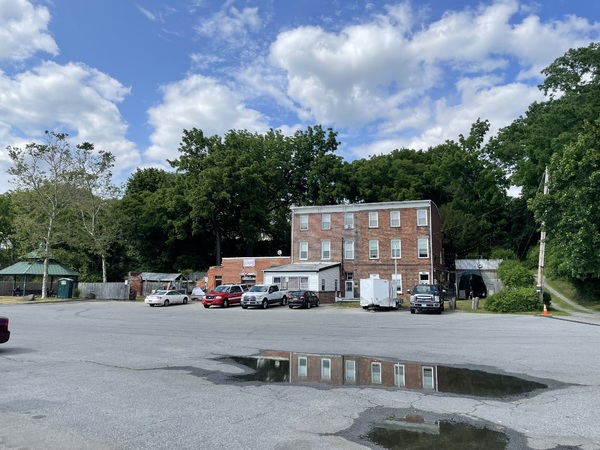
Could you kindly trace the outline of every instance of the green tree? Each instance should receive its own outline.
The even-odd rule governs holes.
[[[44,259],[44,271],[42,283],[42,298],[46,298],[46,290],[48,278],[48,260],[53,245],[57,243],[56,225],[60,215],[73,203],[75,195],[74,181],[77,177],[77,169],[75,165],[73,155],[65,133],[46,132],[44,138],[45,142],[41,144],[35,143],[27,144],[24,150],[16,147],[7,147],[9,156],[14,164],[7,171],[12,177],[11,181],[18,190],[31,191],[33,195],[21,196],[17,205],[22,216],[27,216],[28,232],[31,246],[41,245],[38,251],[40,257]]]
[[[545,224],[550,253],[549,258],[553,263],[553,268],[559,276],[565,276],[575,280],[587,280],[600,279],[600,263],[597,256],[600,251],[600,207],[597,202],[600,197],[600,121],[585,124],[577,140],[571,144],[566,146],[563,152],[554,155],[549,166],[550,176],[549,191],[547,195],[539,194],[530,203],[538,222]]]

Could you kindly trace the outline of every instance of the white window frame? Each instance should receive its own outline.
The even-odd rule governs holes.
[[[398,363],[394,365],[394,384],[399,387],[404,387],[405,385],[405,366],[406,365]]]
[[[372,362],[371,365],[371,380],[372,384],[382,384],[382,366],[381,362]]]
[[[352,260],[355,258],[355,254],[354,250],[355,250],[354,240],[348,240],[344,241],[344,259],[348,260]]]
[[[390,227],[393,228],[397,228],[401,226],[400,214],[400,210],[394,210],[390,211]]]
[[[354,213],[345,213],[344,218],[344,229],[354,229]]]
[[[427,238],[418,238],[418,258],[422,259],[427,258],[429,258],[429,239]],[[424,249],[426,250],[426,254],[421,254],[421,250],[422,250]]]
[[[417,226],[419,227],[428,225],[428,210],[426,209],[418,209],[417,212]]]
[[[307,357],[298,357],[298,377],[301,378],[306,378],[308,375],[308,362]]]
[[[390,253],[391,259],[401,259],[401,240],[399,239],[391,239],[390,244]],[[397,243],[397,248],[395,248],[395,243]]]
[[[375,240],[369,240],[369,258],[370,260],[374,260],[379,259],[379,240],[373,239]],[[372,250],[374,250],[376,254],[375,257],[372,253]]]
[[[299,229],[303,231],[306,230],[308,230],[308,215],[306,214],[301,214],[299,217]]]
[[[324,380],[331,380],[331,359],[327,358],[321,358],[321,379]]]
[[[402,283],[402,274],[398,273],[393,273],[391,279],[392,277],[392,281],[396,283],[396,286],[397,294],[402,294],[402,288],[403,290]]]
[[[321,259],[324,260],[330,260],[331,258],[331,243],[329,240],[325,240],[321,242]]]
[[[308,290],[309,286],[309,277],[299,277],[299,286],[300,290]]]
[[[323,213],[321,216],[321,229],[324,230],[330,230],[331,228],[331,214],[327,213]]]
[[[423,366],[422,369],[422,384],[424,389],[435,389],[435,383],[434,368],[431,366]],[[426,376],[426,373],[430,374],[430,376]]]
[[[378,228],[378,211],[370,211],[368,214],[368,228]]]
[[[355,382],[356,380],[356,361],[352,360],[346,360],[345,363],[345,380],[349,382]]]
[[[430,276],[429,272],[419,272],[419,283],[429,284],[430,280]]]
[[[299,260],[308,260],[308,241],[300,241],[299,244],[299,255],[298,253]]]

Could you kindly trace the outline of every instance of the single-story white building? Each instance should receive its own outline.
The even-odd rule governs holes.
[[[335,297],[340,289],[339,283],[340,277],[341,263],[326,263],[308,262],[304,263],[296,263],[269,268],[263,270],[263,279],[266,284],[278,284],[282,290],[308,290],[313,291],[318,294],[321,303],[331,303],[335,301]]]

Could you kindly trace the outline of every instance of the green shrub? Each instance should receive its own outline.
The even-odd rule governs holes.
[[[497,293],[487,298],[485,305],[485,310],[492,312],[506,313],[521,312],[541,311],[541,305],[539,301],[539,295],[536,289],[531,287],[524,287],[510,288],[504,289]]]
[[[72,297],[75,298],[79,298],[80,294],[80,290],[78,288],[74,288],[72,292]]]
[[[503,260],[498,267],[498,276],[502,281],[505,287],[511,287],[515,288],[522,287],[531,287],[534,283],[533,277],[529,270],[521,263],[515,260]]]

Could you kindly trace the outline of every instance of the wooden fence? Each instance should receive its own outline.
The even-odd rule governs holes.
[[[80,282],[76,285],[79,292],[79,297],[82,298],[110,299],[111,300],[130,300],[130,286],[122,282],[104,283],[86,283]]]

